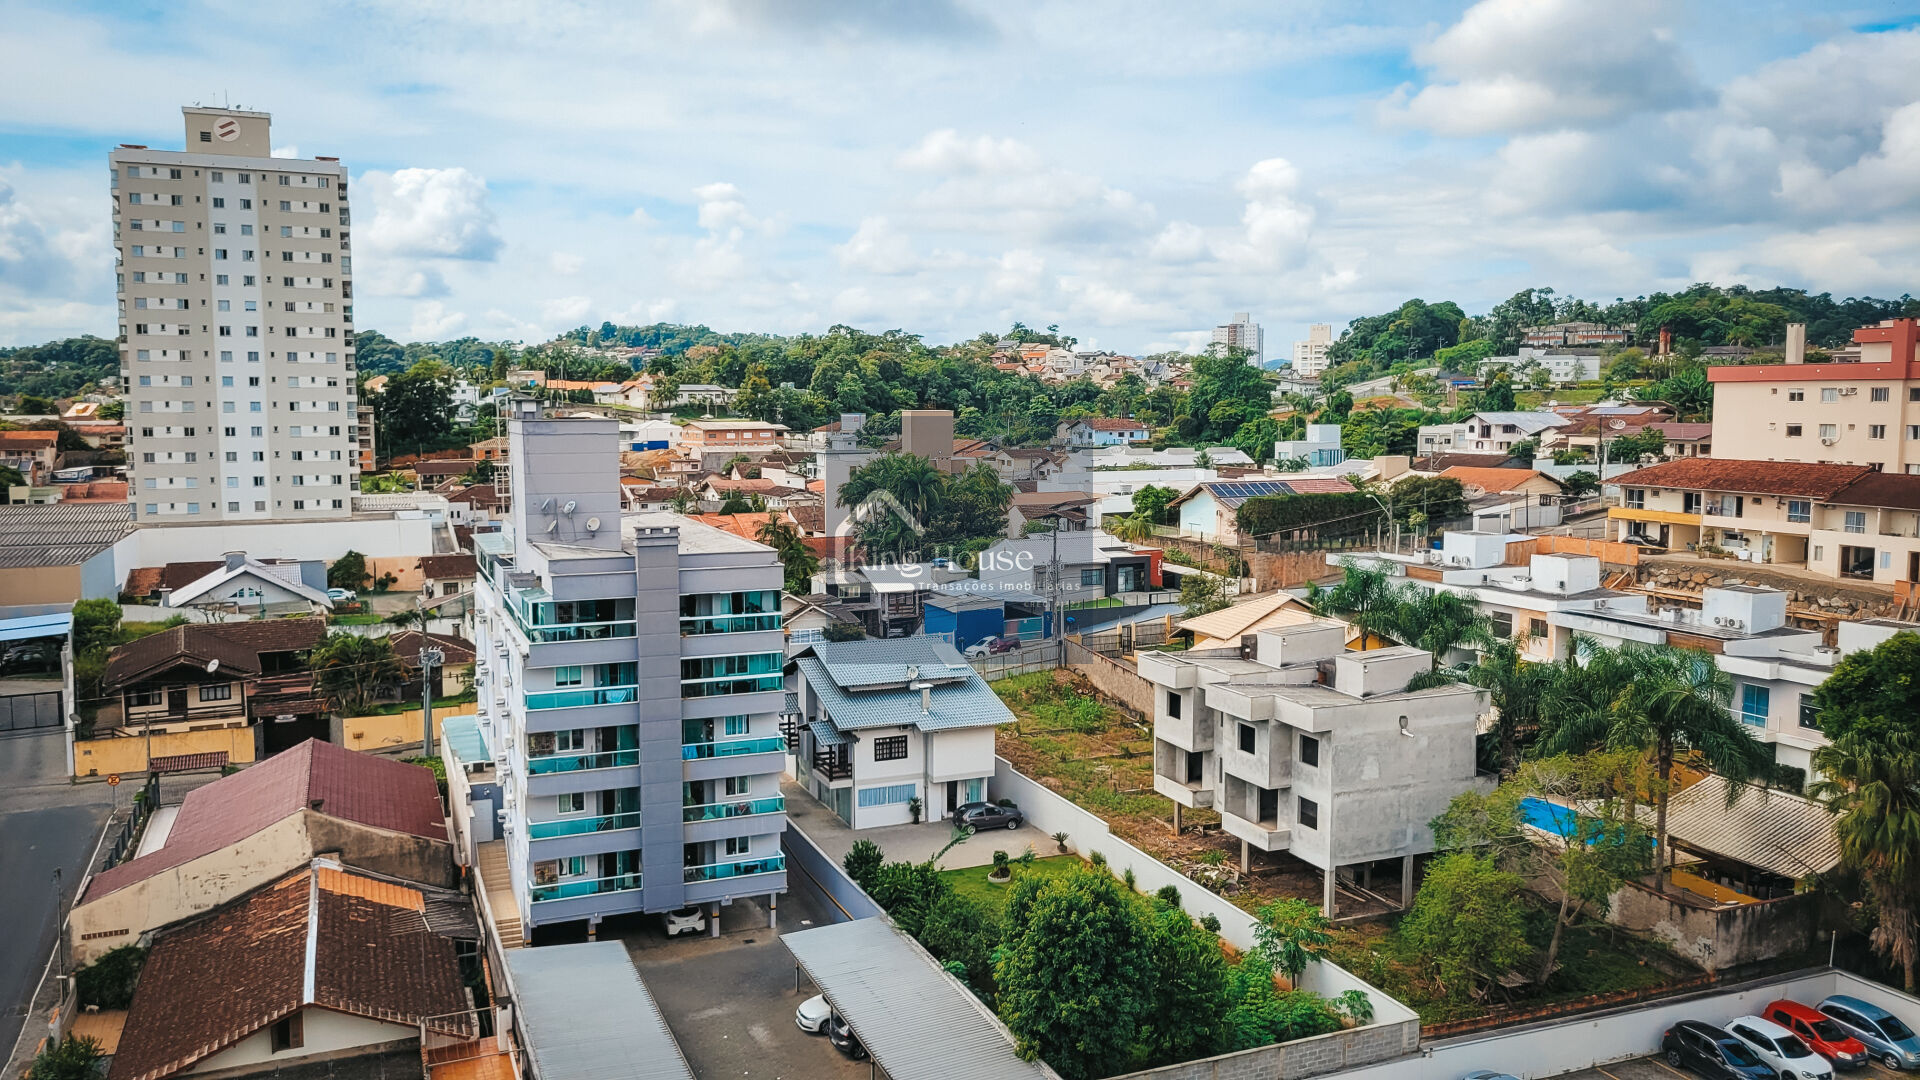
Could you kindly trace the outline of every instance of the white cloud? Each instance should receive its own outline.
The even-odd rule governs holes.
[[[636,207],[628,217],[629,221],[644,228],[649,228],[659,223],[644,207]]]
[[[449,311],[444,303],[437,299],[413,304],[410,325],[407,332],[408,340],[438,340],[456,335],[466,322],[466,316],[462,313]]]
[[[296,159],[301,156],[297,145],[284,145],[286,146],[275,147],[270,150],[270,156],[274,158]]]
[[[574,253],[557,251],[550,254],[549,259],[549,265],[554,273],[564,276],[571,276],[578,275],[585,266],[585,257]]]
[[[748,212],[741,190],[733,183],[715,182],[696,187],[693,194],[699,199],[698,222],[701,228],[717,233],[751,230],[760,228],[763,222]]]
[[[897,162],[902,168],[941,173],[994,173],[1033,168],[1039,163],[1038,155],[1023,143],[1010,138],[998,139],[985,135],[966,138],[953,129],[940,129],[927,134],[919,144],[900,155]]]
[[[562,324],[566,327],[571,327],[577,324],[588,315],[592,308],[591,298],[584,296],[569,296],[559,298],[549,299],[542,304],[542,319],[550,324]]]
[[[839,264],[847,269],[885,275],[908,274],[920,268],[923,263],[912,251],[907,237],[892,228],[885,217],[875,216],[864,219],[849,240],[835,249]]]
[[[1644,110],[1675,107],[1691,101],[1698,92],[1686,56],[1677,46],[1669,24],[1675,12],[1657,0],[1481,0],[1444,32],[1413,51],[1414,60],[1431,71],[1435,79],[1416,92],[1404,87],[1384,105],[1387,118],[1451,136],[1534,130],[1560,125],[1586,125]]]
[[[356,189],[374,210],[370,221],[356,233],[374,253],[415,258],[443,258],[489,261],[496,259],[503,244],[484,180],[462,167],[442,169],[409,168],[390,173],[372,170],[357,180]]]
[[[1202,259],[1208,254],[1209,249],[1204,231],[1190,222],[1170,222],[1153,240],[1148,249],[1149,257],[1158,262],[1173,264],[1188,263]]]

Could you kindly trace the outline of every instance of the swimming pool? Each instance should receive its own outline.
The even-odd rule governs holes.
[[[1573,810],[1536,797],[1525,797],[1520,802],[1520,810],[1524,823],[1565,838],[1569,838],[1577,832],[1577,816]]]

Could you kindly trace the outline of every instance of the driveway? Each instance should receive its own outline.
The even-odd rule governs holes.
[[[808,836],[829,858],[839,865],[856,840],[868,839],[880,847],[889,861],[921,862],[935,855],[953,839],[954,828],[946,821],[881,827],[856,831],[796,782],[786,781],[782,787],[790,823]],[[1058,847],[1049,835],[1028,824],[1014,830],[998,829],[972,836],[953,846],[939,861],[944,870],[990,865],[994,850],[1005,850],[1010,857],[1017,858],[1031,845],[1040,856],[1058,854]]]
[[[665,938],[656,919],[621,937],[696,1076],[706,1080],[725,1078],[764,1078],[782,1080],[837,1080],[869,1077],[869,1065],[851,1061],[834,1049],[824,1036],[801,1032],[794,1023],[794,1011],[807,995],[796,990],[796,968],[791,954],[769,927],[762,900],[738,899],[722,909],[722,936]],[[789,870],[789,891],[779,897],[778,920],[780,931],[797,931],[844,918],[802,871]]]

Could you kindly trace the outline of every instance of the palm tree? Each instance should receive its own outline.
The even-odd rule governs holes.
[[[1542,710],[1547,730],[1538,748],[1543,754],[1580,753],[1599,748],[1652,750],[1655,767],[1656,890],[1664,890],[1670,856],[1667,833],[1667,814],[1675,755],[1683,747],[1699,753],[1712,769],[1729,780],[1732,794],[1767,766],[1771,754],[1729,710],[1733,680],[1705,654],[1672,646],[1609,648],[1590,638],[1577,638],[1574,659],[1565,666]],[[1583,687],[1581,675],[1593,669],[1594,685]]]
[[[1153,526],[1144,513],[1136,513],[1116,518],[1108,530],[1116,537],[1129,542],[1138,543],[1148,540],[1154,535]]]
[[[819,559],[806,545],[798,530],[789,522],[775,515],[770,515],[757,530],[757,539],[775,550],[784,568],[784,588],[789,594],[804,595],[810,591],[811,578],[819,569]]]
[[[1492,643],[1491,624],[1487,617],[1479,612],[1473,602],[1460,594],[1444,590],[1431,590],[1409,584],[1390,591],[1388,601],[1381,609],[1381,630],[1390,638],[1431,653],[1431,668],[1438,671],[1446,654],[1459,647],[1479,648]]]
[[[1920,951],[1920,922],[1915,918],[1920,896],[1915,872],[1920,869],[1920,759],[1910,734],[1895,731],[1879,741],[1854,732],[1814,751],[1812,764],[1824,777],[1810,786],[1809,793],[1841,817],[1835,826],[1844,863],[1861,874],[1876,902],[1879,918],[1870,938],[1874,948],[1901,966],[1906,992],[1915,992],[1916,953]]]
[[[1379,630],[1386,619],[1385,612],[1392,607],[1394,589],[1390,578],[1384,572],[1346,563],[1342,581],[1328,591],[1316,587],[1309,588],[1307,600],[1310,607],[1316,614],[1346,616],[1353,625],[1365,634],[1372,634]]]
[[[1543,700],[1556,674],[1556,665],[1526,660],[1517,640],[1495,638],[1481,649],[1478,661],[1467,677],[1470,683],[1490,691],[1491,703],[1495,711],[1494,728],[1498,745],[1499,766],[1503,775],[1511,775],[1518,766],[1520,734],[1537,729]]]

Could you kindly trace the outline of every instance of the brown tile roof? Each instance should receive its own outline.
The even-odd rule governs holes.
[[[1440,472],[1453,467],[1494,468],[1527,468],[1529,463],[1524,463],[1506,453],[1472,453],[1440,452],[1415,462],[1417,468],[1424,462],[1424,471]]]
[[[825,531],[825,509],[824,505],[811,504],[791,507],[786,511],[804,534],[817,534]]]
[[[1611,479],[1609,483],[1627,486],[1804,497],[1824,500],[1872,471],[1869,466],[1715,458],[1685,458],[1639,469]]]
[[[1495,493],[1513,490],[1533,479],[1546,475],[1532,469],[1482,468],[1455,466],[1441,472],[1440,476],[1459,480],[1463,485]]]
[[[476,508],[491,510],[498,508],[501,503],[496,484],[483,483],[465,486],[448,492],[447,496],[450,502],[464,502]]]
[[[437,580],[453,578],[474,578],[477,574],[477,560],[471,553],[423,556],[419,558],[418,563],[424,577],[431,580]]]
[[[414,668],[418,666],[418,653],[423,646],[429,644],[442,649],[446,666],[472,663],[476,656],[476,648],[470,641],[456,635],[436,634],[422,635],[419,631],[409,629],[392,634],[387,639],[390,646],[405,667]]]
[[[1036,491],[1030,492],[1017,490],[1012,497],[1012,505],[1024,509],[1057,509],[1083,507],[1098,501],[1098,496],[1084,491]]]
[[[97,874],[88,883],[84,899],[93,900],[238,842],[302,809],[313,809],[329,817],[371,827],[438,840],[447,839],[436,783],[428,769],[354,751],[311,739],[287,751],[188,793],[162,847]]]
[[[169,563],[162,567],[137,568],[130,571],[124,593],[133,596],[147,596],[155,594],[161,588],[177,590],[223,568],[225,562],[210,561]]]
[[[58,433],[53,431],[25,430],[0,430],[0,445],[13,449],[38,449],[51,448],[57,445]]]
[[[1833,495],[1829,501],[1839,504],[1911,510],[1920,510],[1920,475],[1870,472]]]
[[[783,511],[753,512],[735,514],[701,513],[685,515],[690,519],[740,537],[758,542],[758,531],[768,520],[776,520],[792,524],[792,517]]]
[[[123,480],[102,480],[67,485],[63,486],[61,493],[61,502],[124,502],[128,501],[129,483]]]
[[[326,634],[324,618],[310,617],[215,624],[193,623],[167,629],[119,647],[110,654],[103,677],[103,689],[113,693],[156,672],[182,662],[203,666],[214,659],[220,661],[220,671],[236,675],[258,675],[262,669],[261,654],[301,651],[315,646]]]
[[[1096,431],[1127,431],[1150,430],[1150,426],[1143,421],[1127,418],[1115,418],[1091,417],[1076,421]]]
[[[1677,422],[1658,422],[1645,425],[1645,429],[1659,430],[1668,439],[1674,441],[1693,441],[1710,438],[1713,424],[1709,423]]]
[[[436,476],[458,476],[471,471],[476,466],[476,460],[469,458],[451,458],[416,462],[411,468],[420,477]]]
[[[756,494],[777,496],[792,493],[802,489],[786,486],[769,479],[759,478],[738,480],[720,476],[714,476],[703,481],[701,486],[709,487],[717,494]]]
[[[472,1037],[455,944],[429,927],[422,891],[353,873],[303,868],[212,912],[159,933],[142,970],[109,1080],[153,1080],[176,1075],[265,1027],[307,1006],[403,1025],[415,1025],[430,1017],[432,1026],[447,1033]]]

